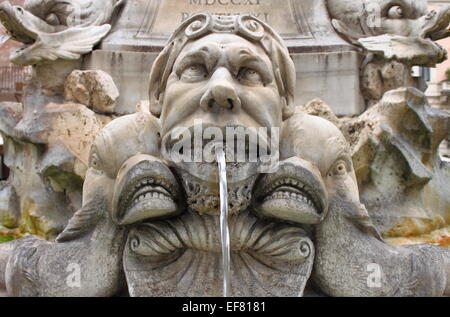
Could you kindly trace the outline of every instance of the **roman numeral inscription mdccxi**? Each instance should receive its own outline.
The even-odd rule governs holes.
[[[191,5],[219,5],[260,5],[261,1],[262,0],[188,0]]]
[[[220,15],[224,15],[249,14],[271,25],[281,34],[289,37],[308,38],[312,36],[303,9],[304,5],[303,0],[291,0],[275,2],[270,0],[175,0],[167,1],[153,0],[146,3],[145,13],[138,31],[135,38],[150,39],[166,38],[174,30],[179,23],[184,21],[198,13],[208,13]]]

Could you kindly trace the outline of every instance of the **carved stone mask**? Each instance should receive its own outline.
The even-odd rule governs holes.
[[[295,69],[288,52],[281,39],[264,23],[250,16],[233,16],[229,17],[200,14],[183,23],[173,36],[168,46],[159,56],[152,69],[150,88],[150,106],[153,113],[161,117],[162,133],[162,150],[164,157],[169,163],[173,163],[171,152],[175,140],[172,133],[182,128],[194,133],[199,129],[201,134],[210,127],[223,129],[223,144],[227,128],[266,128],[281,127],[282,121],[291,115],[293,106],[293,96],[295,77]],[[214,163],[208,163],[192,159],[173,164],[183,180],[189,206],[202,213],[210,213],[218,207],[218,195],[216,167]],[[249,205],[252,186],[257,175],[257,163],[231,161],[229,165],[230,213],[242,211]],[[206,142],[197,145],[192,140],[191,149],[205,148]],[[258,147],[270,140],[256,132],[263,142],[258,142]]]

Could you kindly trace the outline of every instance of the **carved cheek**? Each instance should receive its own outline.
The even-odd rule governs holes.
[[[111,204],[114,184],[114,180],[110,178],[105,174],[100,171],[91,168],[88,169],[83,187],[83,205],[87,204],[94,200],[105,199],[109,206]]]
[[[179,82],[169,84],[166,90],[164,100],[164,104],[161,117],[161,121],[163,125],[163,129],[164,133],[176,126],[183,120],[199,109],[201,97],[202,97],[207,89],[205,83],[199,83],[191,84]]]
[[[268,127],[277,127],[281,126],[282,110],[281,99],[276,88],[267,86],[268,87],[242,87],[239,91],[239,96],[242,102],[242,110],[246,112],[250,116],[261,126]]]
[[[327,175],[325,182],[329,196],[329,197],[338,196],[339,198],[351,201],[359,201],[359,193],[357,184],[355,180],[350,176],[352,175],[347,173],[344,175]]]

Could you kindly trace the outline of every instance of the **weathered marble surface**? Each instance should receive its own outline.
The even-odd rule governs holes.
[[[111,32],[100,45],[103,50],[144,50],[148,51],[157,47],[164,47],[171,34],[177,26],[188,18],[199,13],[205,13],[229,15],[240,14],[250,14],[270,25],[282,36],[288,47],[304,48],[311,50],[320,46],[324,51],[333,47],[344,50],[349,50],[348,44],[339,37],[333,29],[328,19],[326,7],[326,1],[298,0],[290,0],[282,2],[277,2],[266,0],[236,0],[232,1],[224,0],[219,1],[211,0],[175,0],[169,1],[153,0],[149,1],[143,0],[128,0],[124,6],[122,15],[115,24]]]
[[[0,245],[0,282],[12,296],[103,296],[117,294],[127,287],[131,296],[221,295],[220,245],[215,196],[214,164],[179,162],[166,155],[172,146],[170,132],[179,127],[195,129],[195,119],[202,119],[206,126],[223,128],[227,126],[281,127],[280,168],[272,174],[258,174],[252,164],[229,164],[229,180],[231,192],[248,187],[253,189],[229,198],[231,214],[232,294],[250,296],[301,296],[314,267],[313,280],[326,295],[377,296],[442,296],[450,293],[450,250],[431,246],[392,247],[384,243],[361,198],[374,210],[370,200],[376,193],[393,194],[392,188],[382,186],[384,181],[392,185],[395,181],[382,173],[376,173],[377,153],[382,156],[380,170],[395,173],[397,166],[385,163],[394,157],[382,152],[358,150],[370,142],[397,150],[409,166],[403,172],[411,171],[406,181],[401,176],[399,185],[413,188],[421,194],[436,190],[433,201],[446,207],[446,195],[436,186],[426,187],[432,179],[445,182],[436,150],[438,143],[448,132],[448,115],[430,110],[426,105],[420,92],[407,88],[387,93],[380,104],[355,121],[341,122],[328,110],[321,114],[336,123],[308,114],[295,106],[295,67],[282,40],[268,25],[249,16],[222,18],[200,14],[186,21],[173,35],[170,42],[155,62],[150,76],[149,109],[143,102],[135,114],[113,120],[99,134],[90,150],[82,204],[56,242],[48,242],[32,236]],[[381,268],[380,286],[374,287],[368,281],[368,267],[374,264]],[[352,127],[365,125],[372,130],[353,139]],[[76,267],[81,276],[77,286],[70,280],[69,267]],[[402,190],[391,200],[383,198],[395,210],[402,207],[394,203],[400,195],[410,193]],[[66,107],[50,103],[42,108],[44,114],[54,107]],[[367,186],[360,197],[359,184]],[[375,159],[360,155],[375,153]],[[431,204],[426,198],[423,202],[425,209]],[[60,134],[57,123],[51,126]]]
[[[233,295],[301,296],[315,264],[313,280],[326,295],[408,295],[449,295],[450,267],[448,250],[431,246],[391,247],[382,240],[441,231],[449,222],[448,165],[440,160],[437,148],[449,132],[449,115],[429,108],[422,93],[412,88],[395,89],[412,83],[408,73],[410,65],[438,62],[445,57],[433,40],[447,36],[448,9],[428,16],[420,2],[405,2],[409,16],[383,18],[382,29],[364,29],[364,35],[351,33],[351,20],[344,30],[338,22],[333,25],[352,44],[365,48],[366,59],[362,65],[362,90],[370,109],[359,117],[338,119],[322,101],[305,102],[320,96],[343,114],[355,114],[365,106],[359,99],[359,59],[354,49],[336,34],[327,17],[323,0],[306,7],[307,2],[289,1],[288,19],[272,22],[278,34],[263,22],[247,16],[221,18],[202,14],[184,22],[161,53],[144,52],[162,47],[171,30],[162,32],[155,21],[165,15],[178,14],[168,2],[136,0],[109,2],[105,10],[87,10],[80,20],[68,20],[67,12],[51,11],[56,1],[28,1],[24,7],[36,18],[40,38],[27,39],[28,28],[10,26],[17,39],[33,45],[16,56],[35,62],[36,44],[46,38],[53,45],[43,57],[34,67],[33,79],[28,83],[23,104],[5,103],[0,106],[0,129],[6,141],[6,161],[13,174],[3,186],[7,211],[0,211],[5,224],[57,241],[51,243],[33,236],[0,245],[0,286],[14,296],[111,296],[128,289],[131,296],[180,295],[221,295],[220,247],[217,222],[218,192],[215,167],[210,164],[179,164],[164,155],[170,147],[169,132],[180,127],[195,129],[194,119],[202,119],[207,126],[281,127],[280,169],[272,174],[260,175],[255,164],[228,164],[232,237]],[[81,55],[93,49],[89,43],[79,55],[60,59],[60,33],[76,31],[89,40],[87,29],[116,20],[116,24],[99,49],[81,59]],[[424,43],[400,58],[396,47],[387,52],[384,44],[400,40],[404,43]],[[381,287],[371,287],[368,281],[372,263],[381,267]],[[327,1],[334,18],[351,18],[349,12],[340,16],[343,2]],[[3,20],[18,21],[6,3],[3,7]],[[357,17],[367,16],[356,1],[350,3]],[[252,8],[266,9],[268,2],[253,0]],[[63,8],[73,8],[75,2],[64,2]],[[394,5],[389,1],[370,2],[387,6]],[[77,2],[87,8],[96,1]],[[42,27],[53,37],[42,36]],[[397,7],[386,12],[399,15]],[[79,272],[81,287],[77,283],[75,272]],[[116,119],[116,114],[135,113]],[[296,23],[282,24],[293,17]],[[202,1],[191,1],[195,7]]]
[[[2,214],[2,225],[12,228],[19,227],[23,233],[28,232],[52,239],[62,231],[73,214],[81,205],[81,191],[87,168],[90,147],[102,127],[112,120],[111,116],[95,113],[85,105],[62,100],[62,96],[46,97],[36,83],[30,82],[27,87],[23,104],[7,103],[2,103],[0,109],[1,114],[0,127],[5,144],[5,163],[10,169],[10,178],[2,184],[3,190],[10,188],[16,193],[11,196],[11,206],[17,206],[17,212],[13,208]],[[104,90],[99,85],[97,90],[91,90],[91,95],[96,96],[106,94]]]

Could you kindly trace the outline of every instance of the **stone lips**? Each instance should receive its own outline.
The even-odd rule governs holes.
[[[264,175],[257,184],[252,205],[256,212],[268,217],[275,218],[302,224],[316,224],[322,221],[326,216],[328,209],[328,200],[325,186],[318,170],[310,163],[295,157],[281,162],[278,171],[274,173]]]
[[[134,156],[125,162],[119,172],[115,186],[113,201],[112,218],[120,225],[127,225],[146,220],[163,217],[173,216],[181,212],[181,194],[178,188],[178,184],[172,172],[159,160],[149,155],[141,155]]]

